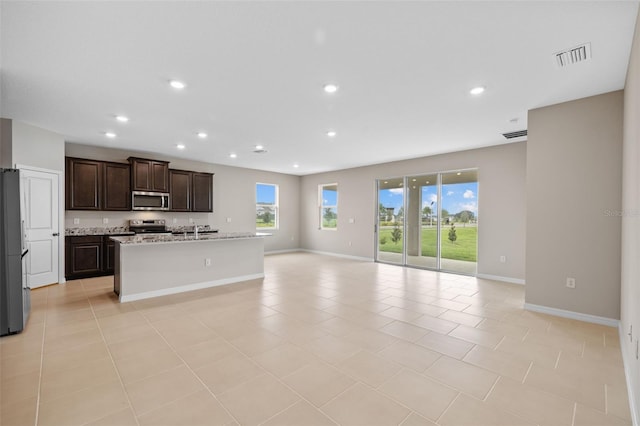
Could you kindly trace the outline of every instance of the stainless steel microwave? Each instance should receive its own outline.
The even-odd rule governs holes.
[[[138,191],[132,191],[132,210],[169,210],[169,193]]]

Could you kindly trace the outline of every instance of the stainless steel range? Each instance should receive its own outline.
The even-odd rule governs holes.
[[[129,221],[129,229],[136,234],[153,235],[158,235],[171,234],[171,231],[167,229],[165,219],[134,219]]]

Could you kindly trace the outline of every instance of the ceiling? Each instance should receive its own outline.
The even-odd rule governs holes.
[[[38,2],[1,1],[1,115],[60,133],[70,142],[137,150],[208,162],[300,175],[508,143],[501,133],[527,129],[527,110],[623,88],[639,2],[635,1],[566,2],[400,1],[223,2],[203,1]],[[593,59],[562,68],[557,65],[554,53],[589,42]],[[334,95],[323,92],[323,84],[335,82],[340,88]],[[172,78],[186,82],[184,90],[175,90],[167,84]],[[483,95],[473,96],[468,91],[477,85],[487,88]],[[126,124],[114,120],[119,113],[130,118]],[[254,154],[255,145],[263,145],[267,153]],[[336,137],[327,137],[326,131],[336,130]],[[199,131],[208,133],[204,140],[196,136]],[[115,132],[116,138],[106,138],[105,132]]]

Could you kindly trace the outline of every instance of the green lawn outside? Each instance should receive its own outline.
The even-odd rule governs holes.
[[[443,226],[441,233],[441,254],[442,258],[467,261],[476,262],[477,230],[477,226],[469,226],[465,227],[461,224],[456,224],[456,231],[457,239],[453,244],[448,238],[448,233],[451,226]],[[436,257],[436,227],[422,227],[422,256]],[[402,253],[403,241],[401,240],[394,244],[391,239],[391,235],[393,227],[380,229],[379,242],[386,240],[385,244],[379,244],[379,250],[385,252]]]

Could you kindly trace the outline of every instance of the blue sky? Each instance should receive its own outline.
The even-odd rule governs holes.
[[[447,210],[451,214],[455,214],[466,209],[477,214],[477,182],[472,183],[450,184],[442,185],[442,208]],[[392,189],[379,191],[379,201],[386,207],[394,207],[396,214],[403,203],[403,193],[402,188],[396,188]],[[437,209],[437,191],[436,186],[424,186],[422,194],[423,206],[429,206],[433,200],[432,209]]]
[[[257,203],[266,204],[275,204],[276,198],[276,188],[274,185],[260,184],[256,184],[256,191]]]

